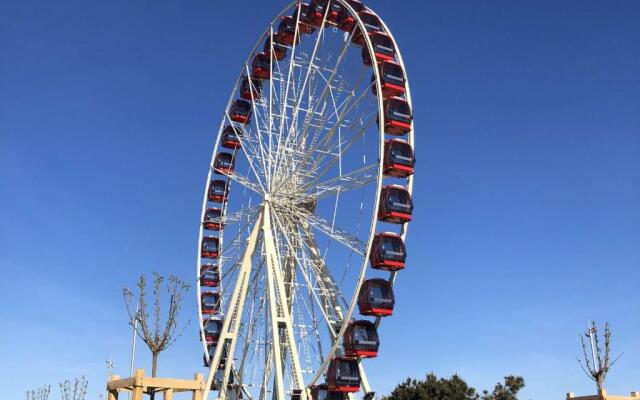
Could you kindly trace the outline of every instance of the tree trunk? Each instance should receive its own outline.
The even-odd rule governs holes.
[[[603,391],[603,380],[599,375],[596,379],[597,390],[598,392],[598,396],[600,400],[604,400]]]
[[[158,353],[152,353],[152,377],[156,377],[157,375],[157,369]]]
[[[152,377],[156,377],[157,375],[157,367],[158,357],[158,353],[154,352],[152,354]],[[155,400],[155,392],[152,392],[150,395],[150,400]]]

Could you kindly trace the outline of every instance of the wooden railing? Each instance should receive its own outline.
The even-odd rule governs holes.
[[[566,400],[640,400],[640,392],[631,392],[630,396],[623,396],[609,395],[606,390],[603,389],[598,395],[582,396],[577,396],[573,393],[566,393]]]
[[[122,379],[117,375],[112,375],[107,384],[108,396],[108,400],[118,400],[121,392],[131,392],[131,400],[142,400],[145,394],[149,395],[153,393],[158,394],[162,393],[164,400],[173,400],[173,394],[180,392],[192,392],[192,400],[202,400],[205,384],[203,374],[195,374],[194,380],[183,380],[179,379],[150,377],[144,376],[144,369],[137,369],[132,377]]]

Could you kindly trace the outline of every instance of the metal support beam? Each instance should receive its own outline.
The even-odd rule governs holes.
[[[275,368],[275,387],[274,400],[285,400],[283,369],[284,355],[288,347],[293,389],[301,390],[301,400],[307,400],[305,388],[299,361],[297,347],[294,336],[291,316],[289,310],[283,277],[271,224],[271,212],[268,200],[264,205],[262,226],[267,266],[267,288],[269,303],[272,334],[272,344]]]
[[[227,360],[225,366],[223,378],[221,383],[219,399],[224,400],[226,396],[227,386],[233,360],[233,355],[235,350],[237,337],[248,287],[249,278],[251,270],[251,260],[256,247],[258,236],[264,215],[265,214],[261,214],[254,226],[248,239],[241,263],[236,282],[229,304],[229,312],[224,321],[220,337],[213,358],[209,361],[210,369],[205,388],[204,397],[206,399],[210,391],[211,385],[217,371],[225,346],[227,349]]]

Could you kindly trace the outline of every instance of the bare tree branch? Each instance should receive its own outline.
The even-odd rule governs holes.
[[[138,335],[147,345],[152,355],[152,376],[156,377],[158,355],[174,343],[183,333],[190,321],[188,321],[180,332],[176,333],[178,326],[178,316],[181,309],[184,296],[190,287],[187,283],[181,281],[175,276],[171,275],[167,282],[162,275],[154,272],[153,291],[153,321],[149,321],[149,315],[147,311],[146,294],[146,279],[141,275],[138,281],[138,293],[137,298],[138,308],[137,312],[133,311],[135,301],[133,292],[127,288],[123,287],[123,294],[130,324],[134,325],[136,320],[139,324]],[[166,319],[163,324],[162,299],[162,290],[163,282],[166,289],[168,300],[168,308],[165,314]]]
[[[47,400],[50,394],[51,389],[51,385],[44,385],[34,390],[30,390],[26,391],[26,399],[29,400]]]
[[[161,294],[160,291],[162,283],[164,279],[161,275],[154,271],[154,287],[153,291],[154,297],[154,337],[153,335],[154,342],[157,346],[156,350],[159,350],[160,340],[160,326],[161,322],[160,309]]]
[[[591,356],[598,365],[591,365],[590,359],[585,342],[584,337],[580,336],[586,369],[578,358],[578,363],[585,373],[591,379],[596,382],[598,392],[599,396],[604,388],[604,383],[607,375],[611,368],[622,355],[618,356],[613,362],[610,361],[611,341],[612,332],[609,324],[605,322],[604,339],[604,350],[601,346],[601,339],[598,333],[596,322],[593,321],[586,335],[592,340],[595,347],[591,352]]]
[[[68,380],[59,383],[60,388],[61,392],[61,396],[62,400],[85,400],[87,392],[88,380],[83,376],[75,379],[73,385],[73,389],[70,381]]]
[[[594,367],[591,366],[590,360],[588,355],[587,354],[587,348],[583,336],[579,335],[579,339],[580,338],[583,351],[584,358],[589,377],[593,379]],[[579,358],[578,361],[582,368],[582,362],[581,364]]]

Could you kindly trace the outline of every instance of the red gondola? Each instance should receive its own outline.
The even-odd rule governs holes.
[[[328,24],[337,25],[339,16],[343,13],[344,8],[339,2],[335,1],[331,1],[329,4],[329,10],[327,14],[326,23]]]
[[[368,34],[373,32],[377,32],[382,31],[383,28],[380,19],[372,12],[368,10],[364,9],[359,14],[362,21]],[[360,46],[364,46],[365,40],[363,35],[360,29],[357,26],[352,37],[352,43]]]
[[[273,44],[273,58],[279,61],[286,58],[287,52],[287,46],[283,45],[278,32],[276,32],[272,35],[274,39]],[[264,54],[270,57],[271,53],[271,36],[268,36],[265,41],[263,48]]]
[[[309,4],[309,10],[307,16],[307,22],[312,25],[319,28],[322,23],[329,0],[311,0]],[[332,8],[328,11],[326,21],[330,23],[332,16],[337,21],[337,12],[334,16]]]
[[[224,128],[222,132],[221,143],[223,147],[231,149],[237,149],[241,147],[241,142],[240,140],[241,130],[230,125]]]
[[[398,139],[393,139],[391,140],[385,140],[383,173],[386,176],[401,178],[406,178],[414,173],[415,158],[412,147],[408,142]]]
[[[218,231],[222,228],[222,224],[221,220],[222,212],[220,208],[208,208],[205,212],[203,223],[203,228],[209,230],[214,231]]]
[[[348,399],[348,395],[346,393],[338,392],[330,392],[326,384],[322,384],[318,385],[311,386],[311,396],[312,400],[344,400]]]
[[[381,32],[371,32],[369,35],[371,39],[376,61],[376,63],[392,60],[395,55],[395,48],[392,40],[390,36]],[[364,64],[368,66],[372,66],[372,58],[367,48],[363,46],[362,51],[362,59]]]
[[[228,182],[224,180],[220,180],[216,179],[211,181],[209,185],[208,194],[208,200],[212,202],[223,203],[227,201],[228,197],[229,189]]]
[[[274,38],[278,43],[285,45],[292,45],[294,42],[299,43],[300,37],[298,34],[296,38],[296,21],[294,17],[288,16],[282,16],[280,23],[278,27],[278,36]]]
[[[254,56],[252,63],[252,76],[261,79],[265,80],[270,78],[271,74],[271,63],[270,56],[264,53],[259,53]]]
[[[232,153],[225,152],[221,152],[216,155],[214,162],[214,171],[219,174],[231,174],[234,172],[235,164],[235,159]]]
[[[259,79],[251,77],[250,79],[246,76],[244,76],[241,81],[240,88],[240,97],[250,101],[260,99],[262,91],[262,81]]]
[[[215,292],[202,292],[201,295],[201,308],[202,314],[212,315],[213,314],[217,314],[219,311],[219,294]]]
[[[378,64],[383,96],[386,99],[390,97],[403,95],[405,92],[405,83],[406,81],[404,72],[401,65],[393,61],[384,61]],[[374,95],[377,95],[377,89],[375,83],[372,87],[372,91]],[[375,77],[372,73],[371,82],[374,82]]]
[[[219,256],[219,238],[210,236],[202,238],[201,251],[201,258],[215,259]]]
[[[385,99],[383,109],[385,117],[385,124],[384,129],[385,133],[398,136],[408,133],[411,129],[412,119],[413,119],[411,109],[407,101],[399,97],[392,97],[388,99]]]
[[[356,357],[369,358],[377,356],[380,342],[378,336],[376,326],[372,322],[365,320],[359,320],[350,323],[344,334],[344,342],[343,342],[345,354],[350,357]]]
[[[299,32],[306,34],[310,34],[315,32],[316,28],[311,25],[307,22],[309,19],[309,4],[305,3],[300,3],[299,20],[298,17],[298,9],[294,10],[292,16],[293,20],[298,19],[298,28]]]
[[[333,392],[349,393],[358,392],[360,389],[360,376],[357,361],[351,358],[343,357],[335,357],[331,359],[328,367],[326,377],[326,383],[328,391]]]
[[[374,237],[370,254],[370,261],[372,268],[390,271],[396,271],[405,268],[406,250],[402,238],[397,234],[389,232],[379,233]]]
[[[388,185],[381,190],[380,201],[378,212],[378,219],[381,221],[400,224],[411,221],[413,208],[413,203],[410,195],[405,187],[398,185]]]
[[[204,326],[205,340],[208,345],[212,345],[216,344],[220,336],[222,328],[223,322],[219,319],[214,319],[209,319],[204,322]]]
[[[229,116],[232,121],[244,124],[249,123],[252,111],[250,103],[244,100],[236,99],[232,104],[229,111]]]
[[[376,278],[374,279],[370,279],[363,282],[358,295],[358,305],[360,314],[368,316],[372,316],[383,317],[392,315],[395,302],[394,294],[391,286],[389,282],[383,279]]]
[[[338,28],[342,30],[347,32],[351,32],[355,26],[356,18],[348,11],[346,7],[342,7],[339,14],[337,18],[337,24]],[[364,8],[363,2],[356,0],[347,0],[356,13],[360,13]]]
[[[214,264],[205,264],[201,265],[200,276],[200,285],[206,287],[215,287],[219,286],[220,282],[220,272],[218,266]]]

